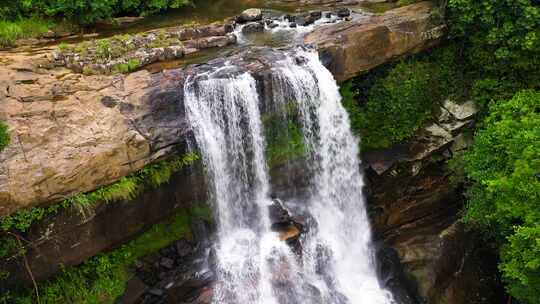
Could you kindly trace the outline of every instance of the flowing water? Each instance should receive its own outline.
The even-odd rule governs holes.
[[[218,282],[214,293],[214,303],[257,304],[293,304],[309,303],[342,304],[393,304],[392,295],[380,286],[376,276],[374,256],[370,246],[371,235],[362,192],[362,178],[358,156],[358,140],[351,134],[348,116],[341,103],[338,87],[330,72],[321,64],[315,52],[298,50],[294,56],[288,55],[285,60],[275,62],[272,72],[272,103],[274,108],[283,108],[288,103],[294,103],[307,151],[306,171],[309,179],[309,195],[298,205],[307,216],[307,231],[301,239],[302,252],[299,257],[271,230],[267,207],[271,206],[269,175],[265,157],[266,145],[260,107],[263,98],[258,93],[255,79],[247,73],[238,71],[234,66],[226,65],[187,80],[184,88],[186,109],[209,178],[210,196],[216,210],[218,237],[216,248]]]

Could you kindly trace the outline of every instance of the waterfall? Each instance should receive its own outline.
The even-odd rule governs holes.
[[[268,196],[269,182],[264,153],[265,146],[263,136],[255,80],[248,74],[229,75],[223,78],[215,77],[221,70],[213,73],[187,80],[185,86],[185,97],[186,111],[193,128],[196,140],[199,147],[210,182],[210,197],[216,209],[219,242],[216,247],[218,284],[215,292],[214,303],[229,303],[233,304],[254,303],[269,304],[278,303],[272,290],[269,266],[271,259],[282,256],[294,264],[290,251],[270,229],[270,224],[267,213],[271,202]]]
[[[295,103],[307,153],[306,170],[309,174],[309,195],[300,202],[284,202],[291,208],[301,208],[307,215],[307,231],[301,240],[303,253],[298,257],[272,230],[267,207],[271,206],[269,174],[265,156],[266,145],[260,107],[262,97],[258,96],[255,79],[248,72],[240,72],[232,66],[225,66],[187,79],[184,85],[186,113],[192,126],[208,177],[210,198],[215,208],[217,225],[216,264],[217,282],[214,293],[214,303],[227,304],[301,304],[305,303],[336,304],[393,304],[391,294],[380,287],[376,275],[374,258],[370,246],[371,235],[362,192],[362,178],[358,156],[358,142],[351,132],[347,113],[341,105],[338,87],[330,72],[321,64],[315,52],[299,50],[295,56],[288,55],[286,59],[275,63],[272,70],[272,102],[277,109],[289,102]]]
[[[309,152],[307,166],[312,178],[309,198],[305,205],[305,210],[312,216],[311,230],[303,244],[304,250],[304,274],[309,275],[323,293],[324,303],[366,303],[375,304],[392,303],[392,295],[380,287],[376,276],[374,256],[370,249],[371,233],[362,192],[363,180],[360,169],[358,141],[351,132],[348,114],[342,105],[338,87],[331,73],[323,66],[315,52],[298,51],[295,58],[290,57],[277,64],[275,76],[280,84],[289,90],[280,89],[276,94],[280,100],[291,100],[297,103],[305,141]]]

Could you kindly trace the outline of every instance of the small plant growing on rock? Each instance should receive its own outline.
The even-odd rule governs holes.
[[[81,56],[85,56],[88,54],[88,50],[91,44],[87,41],[85,41],[79,44],[74,48],[74,52],[75,52],[81,55]]]
[[[66,53],[71,52],[73,51],[72,47],[69,44],[65,43],[60,43],[58,46],[58,50],[62,53]]]
[[[106,39],[102,39],[104,40],[99,40],[96,45],[96,56],[101,59],[109,59],[113,56],[111,56],[112,51],[111,48],[110,41]]]
[[[116,65],[112,68],[112,72],[115,73],[128,73],[133,71],[137,69],[140,65],[140,60],[136,58],[131,58],[133,59],[129,59],[126,63],[121,63]]]
[[[10,139],[8,131],[8,126],[5,124],[1,122],[0,123],[0,151],[1,151],[10,143]]]

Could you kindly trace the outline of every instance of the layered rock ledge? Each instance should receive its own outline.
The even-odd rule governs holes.
[[[78,193],[90,191],[104,185],[110,184],[156,160],[167,156],[189,137],[190,127],[186,120],[182,100],[185,76],[205,69],[205,65],[164,71],[153,74],[145,70],[127,75],[107,76],[88,76],[76,74],[64,68],[47,68],[42,54],[6,54],[0,55],[3,64],[0,68],[0,118],[8,123],[12,143],[0,155],[0,217],[22,208],[51,204]],[[393,58],[415,52],[432,45],[439,40],[442,26],[433,17],[435,9],[431,3],[425,2],[386,12],[383,16],[376,16],[330,25],[309,35],[305,40],[319,49],[323,59],[339,81],[343,80]],[[266,61],[257,50],[235,56],[237,64],[251,71],[258,70],[256,77],[263,78],[272,62],[271,55]],[[222,59],[209,64],[220,64]]]
[[[314,45],[319,51],[322,60],[338,81],[343,81],[383,63],[398,57],[418,52],[434,45],[444,36],[446,27],[443,23],[437,7],[432,2],[422,2],[415,4],[391,10],[382,15],[368,15],[351,21],[317,29],[305,37],[305,43]]]

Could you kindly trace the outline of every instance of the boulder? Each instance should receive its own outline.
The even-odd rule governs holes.
[[[242,33],[244,34],[248,34],[253,33],[260,32],[264,31],[264,26],[262,23],[258,22],[252,22],[245,24],[242,28]]]
[[[238,17],[237,20],[238,23],[242,23],[254,21],[258,21],[262,19],[262,10],[257,8],[252,8],[244,10]]]
[[[316,47],[323,61],[338,81],[343,81],[374,67],[397,57],[415,53],[437,44],[443,36],[446,28],[441,19],[437,17],[436,9],[433,3],[426,1],[388,11],[382,15],[365,15],[345,23],[341,23],[316,29],[305,37],[305,42]],[[340,12],[343,16],[346,11]]]

